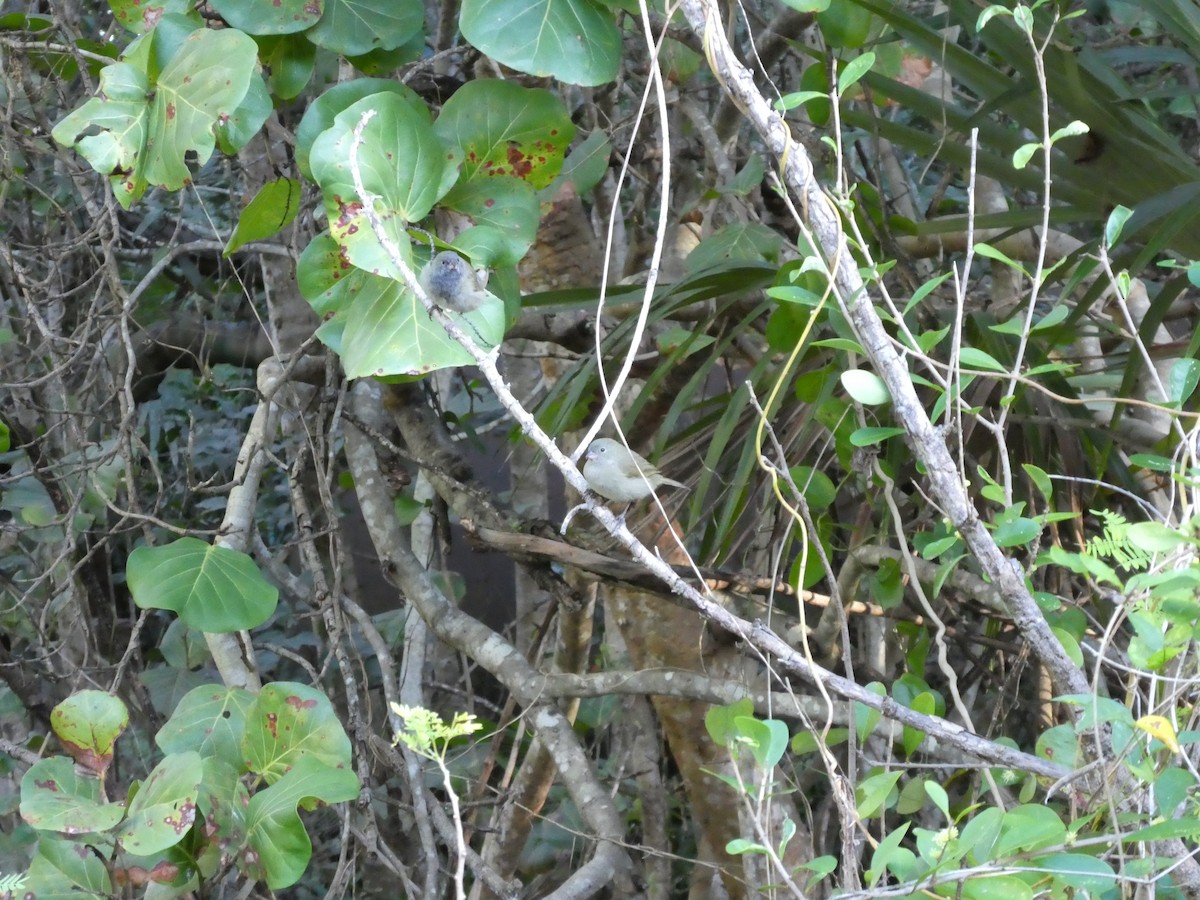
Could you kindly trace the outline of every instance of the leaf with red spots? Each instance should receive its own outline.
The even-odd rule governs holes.
[[[159,763],[142,784],[130,804],[126,820],[117,834],[124,848],[135,855],[144,856],[159,853],[179,843],[195,823],[197,815],[197,798],[202,777],[202,759],[196,751],[188,751],[169,755]]]
[[[215,127],[221,117],[233,114],[246,95],[257,70],[257,47],[247,35],[232,29],[217,31],[202,29],[190,35],[159,76],[151,109],[145,161],[146,177],[149,182],[176,191],[191,181],[191,173],[185,161],[186,154],[194,153],[199,166],[207,162],[215,148]],[[166,110],[169,105],[175,109],[174,115],[168,120]]]
[[[466,181],[493,176],[511,176],[527,182],[537,189],[549,184],[561,169],[563,158],[575,132],[566,108],[558,97],[546,90],[526,88],[509,81],[477,80],[462,86],[446,103],[433,129],[446,144],[460,148],[463,159],[461,180]]]
[[[242,744],[244,763],[250,771],[264,776],[268,783],[274,783],[301,758],[312,757],[331,767],[349,766],[351,762],[350,742],[328,698],[322,691],[299,683],[278,682],[265,685],[247,714],[246,729]]]
[[[254,35],[278,35],[303,31],[313,26],[320,20],[324,7],[324,0],[210,0],[210,4],[230,26]]]
[[[442,201],[442,206],[467,215],[475,224],[456,237],[455,246],[474,259],[484,260],[491,266],[515,265],[523,257],[535,238],[539,221],[539,206],[533,188],[527,183],[515,178],[481,178],[459,183]]]
[[[126,208],[143,195],[148,185],[159,185],[175,191],[190,183],[191,175],[186,160],[190,154],[202,166],[214,151],[217,125],[235,118],[243,131],[262,125],[253,118],[263,114],[260,103],[251,110],[240,109],[258,69],[256,44],[248,36],[232,29],[217,31],[201,28],[186,36],[153,85],[147,74],[150,61],[147,41],[136,42],[127,61],[110,66],[101,73],[101,93],[64,118],[53,130],[53,138],[61,144],[76,147],[95,169],[110,178],[116,198]],[[180,24],[173,17],[172,28]]]
[[[141,34],[154,28],[165,14],[189,14],[193,5],[192,0],[108,0],[115,20],[124,27],[137,34]]]
[[[95,690],[74,693],[54,708],[51,714],[51,723],[56,735],[77,763],[102,776],[111,764],[115,742],[129,725],[128,709],[120,699],[111,693]]]
[[[103,802],[102,786],[99,777],[82,774],[66,756],[56,756],[40,760],[27,770],[21,781],[20,813],[25,822],[37,829],[71,835],[104,832],[115,826],[124,814],[124,804]]]
[[[365,214],[350,168],[351,151],[355,146],[354,132],[365,116],[369,116],[357,147],[357,159],[364,189],[374,197],[374,206],[387,234],[403,254],[408,252],[407,224],[423,219],[454,182],[457,175],[457,155],[435,136],[425,108],[401,94],[386,92],[365,97],[335,116],[334,124],[314,140],[309,158],[313,176],[323,190],[332,236],[346,249],[350,262],[366,271],[398,279],[402,276],[376,237]]]

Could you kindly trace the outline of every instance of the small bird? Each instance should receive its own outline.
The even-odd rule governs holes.
[[[465,313],[478,309],[490,295],[479,283],[478,275],[468,262],[453,251],[442,251],[433,257],[423,269],[419,277],[420,284],[435,305],[444,309]]]
[[[686,489],[684,484],[663,476],[659,469],[638,454],[615,440],[599,437],[591,443],[586,453],[583,474],[589,485],[596,493],[610,500],[631,503],[651,495],[656,488],[666,485]]]

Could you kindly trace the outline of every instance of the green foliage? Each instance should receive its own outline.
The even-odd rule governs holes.
[[[119,699],[98,691],[73,696],[54,710],[54,731],[75,759],[50,755],[28,769],[21,783],[21,816],[41,834],[37,855],[26,876],[27,887],[41,897],[66,891],[113,892],[114,883],[141,886],[153,882],[161,898],[190,893],[231,863],[250,879],[264,881],[275,891],[295,883],[308,865],[312,847],[296,807],[347,801],[357,796],[360,783],[350,768],[350,744],[325,693],[304,685],[274,682],[255,695],[210,685],[188,693],[156,738],[166,755],[142,782],[130,785],[127,802],[107,802],[105,779],[115,740],[128,724],[128,713]]]
[[[76,147],[97,172],[108,175],[116,197],[126,209],[141,198],[148,186],[155,185],[176,191],[192,180],[184,157],[190,153],[202,164],[212,155],[217,139],[216,126],[236,117],[257,76],[256,47],[249,38],[237,31],[194,30],[178,47],[168,47],[165,40],[157,40],[161,23],[135,46],[145,52],[128,51],[124,61],[105,68],[101,74],[101,94],[62,120],[52,132],[56,142]],[[233,151],[244,145],[265,119],[265,112],[248,126],[244,135],[227,149]]]
[[[130,555],[127,574],[130,589],[135,603],[144,608],[160,608],[175,611],[188,626],[205,632],[230,632],[256,627],[266,621],[274,611],[278,600],[278,590],[264,579],[259,569],[248,555],[222,546],[210,545],[196,538],[182,538],[169,544],[157,547],[139,547]]]
[[[621,36],[610,12],[592,0],[465,0],[459,22],[464,37],[478,49],[503,64],[536,76],[551,76],[564,83],[588,86],[606,83],[615,78],[621,58]]]

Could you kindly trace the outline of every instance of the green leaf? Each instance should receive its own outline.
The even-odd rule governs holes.
[[[415,0],[324,0],[324,12],[317,24],[304,33],[311,42],[332,52],[350,57],[360,56],[375,50],[391,50],[407,43],[422,32],[424,25],[424,6]]]
[[[79,765],[102,776],[111,764],[116,741],[129,725],[128,709],[118,697],[105,691],[87,690],[73,694],[57,705],[51,712],[51,725],[56,735]]]
[[[430,317],[423,305],[401,284],[391,279],[357,272],[339,282],[331,293],[348,307],[340,318],[325,323],[318,331],[318,336],[341,354],[343,366],[348,377],[399,375],[422,375],[438,369],[469,365],[474,358],[447,334],[444,328]],[[498,298],[490,297],[477,309],[467,314],[447,313],[476,342],[488,347],[498,344],[504,332],[504,305]]]
[[[1013,167],[1018,170],[1023,170],[1028,164],[1033,155],[1041,150],[1041,144],[1030,142],[1022,145],[1013,152],[1012,161]]]
[[[1168,552],[1180,546],[1190,543],[1180,532],[1161,523],[1152,521],[1135,523],[1128,527],[1127,536],[1128,540],[1137,547],[1149,553]]]
[[[349,107],[369,96],[389,92],[396,94],[411,106],[413,110],[424,114],[426,121],[432,120],[422,100],[411,90],[398,82],[389,79],[369,78],[360,78],[333,86],[308,106],[296,131],[296,162],[301,173],[311,179],[310,155],[313,143],[324,132],[333,127],[337,116]]]
[[[192,9],[192,0],[109,0],[109,5],[112,10],[114,19],[125,28],[137,34],[141,34],[152,30],[164,15],[173,13],[181,15],[189,13]]]
[[[1053,487],[1052,482],[1046,472],[1037,466],[1030,464],[1022,464],[1022,468],[1026,475],[1042,495],[1045,500],[1049,501],[1052,497]]]
[[[1200,819],[1193,817],[1186,817],[1157,823],[1137,830],[1124,836],[1125,842],[1145,842],[1167,840],[1178,838],[1186,838],[1193,840],[1200,836]]]
[[[39,760],[26,771],[21,780],[20,814],[23,820],[35,829],[70,834],[103,833],[117,825],[124,815],[124,804],[105,802],[100,779],[75,766],[66,756],[54,756]]]
[[[856,735],[860,743],[873,733],[875,727],[881,719],[882,714],[878,709],[856,702],[854,706],[855,724]],[[887,697],[886,688],[878,682],[871,682],[866,689],[881,697]]]
[[[1076,665],[1082,667],[1084,663],[1083,655],[1077,639],[1074,635],[1060,628],[1052,627],[1051,631],[1062,645],[1065,652],[1069,659]]]
[[[853,399],[862,404],[871,406],[889,403],[891,398],[886,386],[880,377],[868,370],[854,369],[841,373],[841,379],[842,385]]]
[[[252,35],[276,35],[302,31],[316,24],[321,17],[325,0],[210,0],[210,4],[230,26]]]
[[[461,213],[475,223],[455,237],[455,247],[478,263],[494,267],[514,266],[523,258],[535,239],[540,215],[539,205],[533,187],[516,177],[498,176],[461,182],[442,198],[440,207]]]
[[[221,117],[218,121],[216,132],[217,145],[224,154],[232,156],[245,147],[260,131],[273,109],[272,100],[265,83],[260,77],[253,77],[250,81],[249,87],[243,99],[233,111]]]
[[[1052,133],[1050,140],[1051,146],[1062,138],[1084,134],[1090,130],[1087,124],[1079,120],[1074,120]]]
[[[1034,896],[1033,888],[1019,877],[1008,875],[984,875],[968,878],[962,884],[960,897],[964,900],[1031,900]]]
[[[445,144],[459,148],[463,160],[462,181],[510,176],[527,182],[535,188],[546,187],[560,171],[565,152],[576,132],[563,102],[549,91],[538,88],[527,88],[510,81],[483,79],[469,82],[454,93],[444,106],[434,127],[435,133]]]
[[[815,100],[822,100],[828,102],[828,94],[823,91],[807,90],[809,91],[799,91],[783,95],[780,99],[775,102],[776,109],[781,112],[787,111],[806,104]]]
[[[849,440],[852,445],[858,447],[869,446],[880,443],[892,437],[904,434],[904,429],[899,427],[864,427],[856,430],[851,434]]]
[[[241,767],[244,763],[240,749],[245,730],[246,715],[255,701],[255,695],[241,688],[228,688],[212,684],[194,688],[182,698],[154,739],[165,753],[180,753],[188,749],[196,750],[206,758],[214,757],[233,767]]]
[[[198,166],[207,162],[216,146],[215,128],[220,120],[234,114],[249,90],[257,67],[257,48],[248,36],[232,29],[221,30],[199,29],[188,35],[152,87],[144,70],[128,63],[117,63],[102,70],[100,94],[64,118],[53,130],[54,139],[64,145],[75,146],[97,171],[109,177],[118,201],[127,209],[151,184],[177,191],[192,180],[185,158],[194,158]]]
[[[974,246],[974,251],[977,255],[1000,262],[1012,269],[1027,275],[1023,267],[1002,252],[986,242],[979,242]]]
[[[905,306],[904,313],[906,314],[922,302],[925,298],[950,277],[951,272],[946,272],[941,275],[928,280],[918,288]]]
[[[83,843],[58,839],[47,832],[38,836],[36,853],[28,869],[20,896],[25,897],[50,898],[54,900],[72,900],[79,897],[108,897],[113,895],[113,889],[104,860],[90,847]]]
[[[754,716],[753,703],[748,697],[727,705],[710,707],[705,714],[705,725],[709,736],[714,743],[720,746],[726,746],[740,734],[737,722],[738,718]]]
[[[744,743],[750,750],[760,768],[768,770],[774,767],[782,757],[788,746],[788,732],[786,724],[781,721],[772,719],[762,720],[749,716],[741,716],[734,719],[734,723]]]
[[[1000,859],[1014,852],[1034,850],[1063,843],[1066,836],[1066,826],[1057,810],[1036,803],[1017,807],[1007,812],[1002,825],[1002,832],[996,843],[995,856]]]
[[[246,815],[246,834],[249,845],[255,852],[255,859],[243,854],[241,858],[243,870],[253,878],[264,880],[271,889],[276,891],[296,883],[304,873],[311,857],[311,842],[296,809],[300,803],[314,799],[327,803],[343,802],[356,798],[360,788],[358,778],[349,767],[333,768],[313,756],[303,756],[271,786],[256,793],[250,800]]]
[[[1169,371],[1166,385],[1168,396],[1168,402],[1175,404],[1181,404],[1192,396],[1200,380],[1200,360],[1188,358],[1174,360]]]
[[[1034,519],[1020,517],[1010,521],[1000,522],[993,531],[993,537],[999,547],[1003,548],[1026,545],[1035,539],[1041,531],[1041,524]]]
[[[1153,793],[1158,814],[1166,818],[1172,818],[1180,805],[1187,797],[1189,792],[1196,784],[1196,777],[1189,772],[1180,768],[1167,768],[1156,779],[1153,786]]]
[[[570,84],[594,86],[615,80],[621,58],[621,35],[610,12],[591,0],[463,0],[459,26],[464,38],[483,53],[501,63],[523,72],[540,77],[549,76]]]
[[[232,115],[245,97],[257,70],[257,47],[247,35],[232,29],[217,31],[203,29],[191,33],[158,78],[149,114],[146,148],[145,177],[149,183],[175,191],[190,183],[191,173],[185,161],[186,156],[193,153],[198,166],[208,161],[215,147],[214,127],[222,117]]]
[[[838,75],[838,88],[837,93],[839,97],[843,96],[849,88],[856,84],[871,68],[874,64],[876,57],[874,52],[868,51],[849,61]],[[850,4],[840,4],[845,7]]]
[[[989,354],[977,348],[967,346],[960,349],[960,363],[964,368],[1002,372],[1008,372],[1005,367]]]
[[[977,865],[991,861],[994,857],[994,846],[1002,828],[1004,811],[995,807],[990,807],[982,810],[968,821],[960,833],[960,842],[967,850],[969,860]]]
[[[243,211],[223,255],[228,256],[242,246],[250,242],[268,237],[279,232],[293,221],[299,209],[301,193],[300,183],[295,179],[281,178],[263,185]]]
[[[935,782],[926,780],[924,783],[924,789],[938,810],[949,820],[950,818],[949,802],[948,795],[943,787]]]
[[[351,764],[351,744],[327,695],[318,689],[300,683],[276,682],[264,686],[246,713],[246,724],[241,746],[242,758],[247,769],[264,777],[268,783],[275,783],[303,759],[312,758],[331,769],[348,768]]]
[[[358,147],[358,160],[364,189],[375,198],[374,206],[384,231],[402,254],[410,253],[407,225],[424,218],[457,178],[456,162],[457,152],[436,138],[426,110],[398,93],[386,92],[365,97],[335,116],[334,125],[320,135],[313,143],[310,160],[313,176],[324,193],[331,234],[346,250],[349,261],[360,269],[397,280],[403,277],[371,228],[356,191],[350,167],[353,133],[365,115],[371,114]]]
[[[53,128],[52,137],[60,144],[74,147],[92,166],[94,170],[109,177],[116,197],[126,209],[145,192],[144,159],[150,86],[145,73],[131,64],[115,63],[100,72],[99,97],[88,100],[84,105],[70,113]]]
[[[607,136],[602,129],[597,128],[580,144],[569,150],[563,161],[561,171],[549,185],[539,191],[539,200],[543,202],[551,202],[558,196],[563,184],[570,182],[578,195],[585,195],[602,180],[607,171],[612,152],[612,146]]]
[[[136,855],[145,856],[159,853],[179,843],[186,835],[196,821],[197,801],[202,775],[202,759],[195,750],[168,755],[161,761],[144,781],[130,804],[126,819],[116,835],[126,850]]]
[[[270,94],[282,100],[291,100],[299,96],[311,79],[315,68],[316,47],[302,35],[277,35],[257,38],[260,60],[269,72],[268,79]]]
[[[1091,896],[1101,896],[1113,891],[1116,886],[1117,877],[1112,867],[1104,860],[1082,853],[1056,853],[1030,860],[1031,866],[1043,872],[1050,872],[1056,883]]]
[[[910,827],[912,822],[905,822],[884,837],[879,843],[872,856],[870,869],[864,874],[867,886],[873,886],[889,871],[898,879],[904,882],[916,874],[916,858],[912,851],[900,845]]]
[[[1130,455],[1130,460],[1131,464],[1153,471],[1162,472],[1170,472],[1174,470],[1174,462],[1169,458],[1153,454],[1139,453]]]
[[[889,797],[895,789],[898,782],[903,773],[898,771],[880,773],[864,779],[856,789],[857,814],[863,818],[870,818],[875,816],[883,810]]]
[[[188,626],[204,632],[231,632],[255,627],[265,622],[274,611],[278,600],[278,590],[265,580],[249,555],[228,548],[212,546],[196,538],[182,538],[170,544],[158,547],[139,547],[130,554],[127,567],[128,584],[135,603],[141,608],[160,608],[176,611]]]

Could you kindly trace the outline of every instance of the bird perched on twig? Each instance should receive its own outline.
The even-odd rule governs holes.
[[[441,308],[461,313],[471,312],[479,308],[490,295],[486,289],[480,286],[478,275],[469,262],[453,251],[442,251],[434,256],[422,270],[419,277],[420,284],[435,305]]]
[[[638,454],[615,440],[599,437],[591,443],[585,455],[585,463],[582,472],[589,485],[596,493],[609,500],[631,503],[649,496],[659,487],[666,485],[678,488],[687,488],[684,484],[664,476],[659,469]]]

